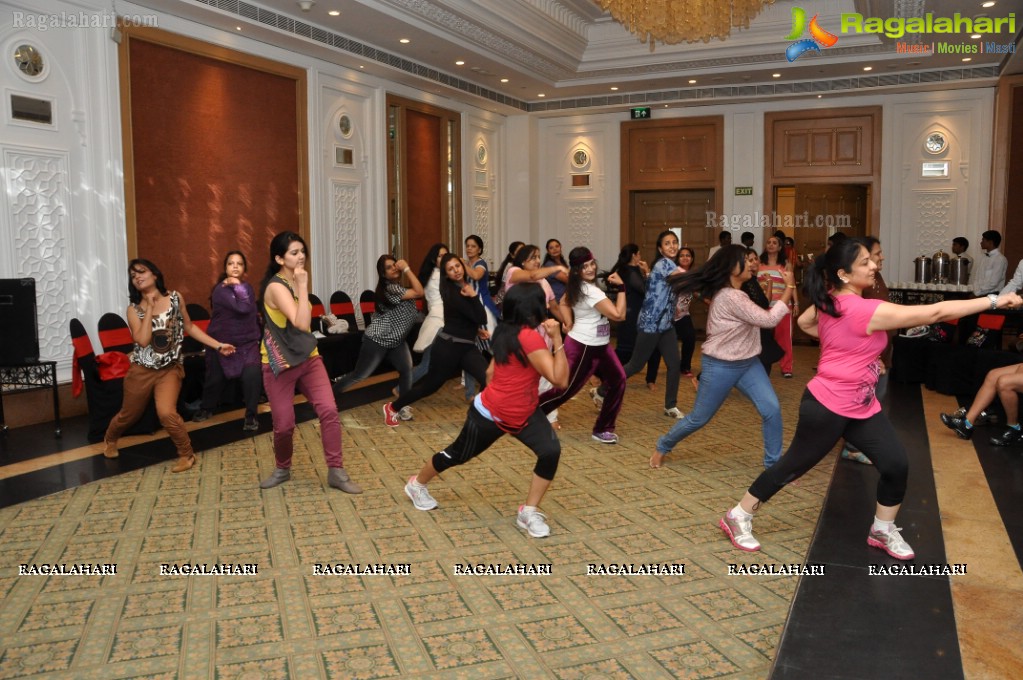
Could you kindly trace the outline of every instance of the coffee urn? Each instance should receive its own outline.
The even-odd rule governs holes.
[[[931,282],[939,284],[945,284],[949,282],[950,264],[949,256],[939,249],[932,257],[931,268]]]
[[[931,282],[931,258],[925,255],[921,255],[914,259],[914,282],[926,284]]]
[[[970,268],[971,263],[968,258],[962,256],[958,256],[951,259],[950,264],[950,269],[949,282],[958,285],[967,285],[969,282]]]

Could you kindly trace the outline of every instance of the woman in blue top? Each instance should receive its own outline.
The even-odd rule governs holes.
[[[679,242],[674,232],[667,230],[659,234],[657,240],[658,259],[653,266],[647,281],[647,290],[637,322],[638,330],[635,346],[630,360],[623,368],[627,378],[640,371],[646,364],[655,348],[659,350],[665,361],[667,369],[664,404],[664,415],[680,419],[685,416],[677,407],[677,394],[680,377],[678,342],[674,325],[675,295],[667,281],[667,277],[679,269],[675,261],[679,248]],[[599,392],[600,397],[604,396],[603,384]]]

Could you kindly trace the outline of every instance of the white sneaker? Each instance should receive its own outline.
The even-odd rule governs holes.
[[[425,485],[414,484],[415,476],[412,476],[408,481],[404,488],[405,493],[409,496],[416,508],[424,511],[428,511],[437,507],[438,503],[432,496]]]
[[[598,388],[594,387],[589,390],[590,396],[593,402],[596,407],[601,408],[603,404],[604,397],[599,394]]]
[[[538,510],[523,510],[524,506],[520,506],[517,516],[517,526],[526,531],[532,538],[541,538],[549,536],[550,532],[550,528],[546,521],[546,515]]]
[[[411,406],[405,406],[398,411],[398,418],[402,421],[409,421],[413,420],[413,415]]]
[[[681,419],[685,417],[685,413],[681,411],[676,407],[673,407],[669,409],[664,409],[664,415],[678,419]]]

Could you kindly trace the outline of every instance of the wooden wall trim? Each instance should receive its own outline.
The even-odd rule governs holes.
[[[1008,197],[1008,186],[1013,110],[1012,104],[1016,88],[1023,86],[1023,75],[1000,77],[996,91],[994,117],[994,128],[991,176],[989,229],[997,230],[1002,234],[1004,239],[1010,236],[1006,232]],[[1004,253],[1005,245],[1000,250]]]
[[[122,37],[118,47],[121,130],[124,168],[126,229],[129,259],[137,257],[137,222],[134,179],[135,171],[133,156],[130,67],[130,44],[132,40],[140,40],[176,49],[197,55],[265,72],[294,80],[296,89],[295,106],[297,141],[299,208],[300,212],[298,231],[308,243],[311,239],[309,184],[307,88],[307,72],[303,69],[191,38],[160,29],[130,25],[119,26]]]
[[[777,184],[845,183],[864,184],[868,185],[868,196],[870,201],[868,233],[875,236],[879,235],[880,221],[880,206],[882,107],[878,106],[869,106],[838,109],[768,112],[764,114],[764,128],[765,132],[763,214],[769,214],[773,208],[773,187]],[[804,120],[809,122],[831,119],[846,118],[851,116],[869,116],[872,120],[873,133],[871,141],[871,150],[872,160],[869,177],[862,174],[846,177],[839,175],[830,175],[817,178],[810,176],[800,178],[796,181],[790,178],[776,178],[774,171],[774,154],[778,151],[774,147],[774,127],[777,122]]]

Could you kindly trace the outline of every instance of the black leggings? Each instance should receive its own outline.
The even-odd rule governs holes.
[[[455,442],[442,451],[435,454],[432,460],[433,467],[439,473],[453,466],[464,464],[484,451],[506,433],[498,425],[481,414],[473,403],[469,408],[465,423]],[[537,408],[520,431],[511,434],[530,449],[537,455],[537,461],[533,471],[537,476],[549,481],[553,480],[558,467],[561,450],[560,443],[554,431],[543,412]]]
[[[882,411],[866,419],[854,419],[835,414],[819,403],[807,389],[801,401],[796,432],[786,453],[772,466],[760,475],[749,488],[749,493],[762,502],[766,502],[788,483],[802,476],[824,458],[841,438],[858,448],[875,466],[880,475],[877,487],[876,500],[880,505],[889,507],[901,504],[905,495],[908,477],[908,459],[893,427]]]
[[[489,363],[473,343],[463,343],[443,338],[439,334],[432,344],[430,362],[427,374],[414,385],[411,390],[403,393],[393,402],[392,407],[398,410],[438,391],[448,379],[457,375],[463,370],[471,375],[484,388],[486,384],[486,371]]]

